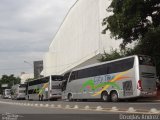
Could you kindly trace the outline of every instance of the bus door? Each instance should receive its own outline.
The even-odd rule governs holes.
[[[48,87],[46,87],[45,90],[44,95],[44,99],[46,99],[47,101],[48,97]]]

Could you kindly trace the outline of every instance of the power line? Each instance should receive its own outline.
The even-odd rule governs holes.
[[[16,67],[14,68],[0,68],[0,70],[14,70],[27,69],[33,69],[30,67],[24,67],[20,68]]]
[[[64,69],[69,67],[73,65],[74,64],[75,64],[84,59],[88,57],[89,56],[91,55],[89,54],[87,55],[86,56],[82,58],[69,63],[59,65],[49,66],[45,66],[45,70],[46,69],[58,68],[66,66]],[[16,67],[12,68],[0,68],[1,72],[3,70],[18,70],[29,69],[33,69],[33,67]],[[96,55],[96,53],[99,49],[96,50],[92,53],[95,53]],[[30,63],[26,61],[23,62],[26,63],[27,63],[31,65],[31,63]],[[33,66],[34,65],[32,65],[32,66]]]

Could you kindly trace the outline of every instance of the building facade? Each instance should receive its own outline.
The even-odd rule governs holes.
[[[41,77],[41,73],[43,69],[43,61],[42,60],[40,61],[35,61],[33,62],[34,66],[34,78],[40,78]]]
[[[105,17],[110,15],[110,13],[107,13],[106,10],[110,3],[110,1],[106,0],[77,0],[75,4],[73,5],[64,19],[52,42],[49,47],[49,51],[44,55],[44,60],[43,58],[44,63],[43,67],[44,67],[42,74],[45,76],[53,74],[57,74],[60,75],[76,67],[77,67],[94,63],[98,62],[98,60],[97,60],[104,51],[108,52],[113,48],[118,48],[120,41],[116,41],[110,38],[110,34],[109,30],[106,34],[102,34],[102,30],[104,29],[102,25],[102,22]]]
[[[21,84],[23,84],[29,79],[33,79],[34,77],[33,73],[29,73],[21,72],[20,78],[21,80]]]

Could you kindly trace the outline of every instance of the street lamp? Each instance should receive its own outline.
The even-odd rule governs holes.
[[[33,73],[33,63],[29,62],[25,60],[24,59],[24,63],[25,63],[31,66],[32,67],[32,71]],[[33,78],[34,77],[30,77],[34,75],[31,73],[28,73],[29,77],[29,78]],[[25,74],[26,74],[26,73],[25,72]]]
[[[30,63],[31,62],[25,61],[23,62],[26,63],[32,66],[34,65]]]

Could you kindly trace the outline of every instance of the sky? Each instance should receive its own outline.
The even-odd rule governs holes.
[[[53,39],[55,34],[68,11],[69,9],[76,0],[0,0],[0,76],[5,74],[9,75],[14,73],[16,77],[22,73],[20,72],[33,73],[33,61],[42,60],[44,55],[48,50],[49,46]]]

